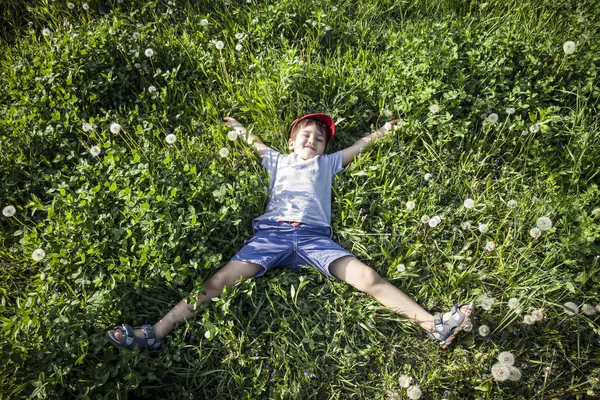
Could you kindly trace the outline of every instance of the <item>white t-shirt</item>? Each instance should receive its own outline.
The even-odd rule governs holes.
[[[271,220],[297,221],[307,224],[330,226],[331,216],[331,188],[334,175],[343,170],[342,163],[342,152],[320,155],[308,160],[304,160],[295,153],[284,155],[268,147],[265,152],[261,163],[268,171],[270,178],[269,188],[270,196],[266,211],[263,215],[257,217],[255,221]]]

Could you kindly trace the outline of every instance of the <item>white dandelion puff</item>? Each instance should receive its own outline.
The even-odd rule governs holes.
[[[478,229],[481,233],[485,233],[488,232],[489,228],[487,224],[483,223],[480,223],[482,224],[479,224]]]
[[[464,230],[470,230],[471,228],[471,223],[468,221],[466,221],[461,223],[461,228]]]
[[[488,115],[488,120],[493,123],[496,123],[498,120],[498,114],[494,113],[492,113]]]
[[[499,363],[507,366],[511,366],[514,365],[515,360],[514,356],[511,352],[507,351],[504,351],[499,353],[498,358]]]
[[[118,123],[114,123],[110,125],[110,129],[111,133],[116,134],[120,133],[121,127]]]
[[[209,23],[210,22],[206,19],[203,19],[200,21],[200,25],[204,27],[208,25]]]
[[[101,152],[101,148],[97,146],[92,146],[89,151],[90,151],[90,154],[94,157],[98,156]]]
[[[485,325],[481,325],[478,330],[479,334],[483,337],[489,336],[490,330],[489,326]]]
[[[233,131],[229,131],[227,135],[229,140],[234,141],[238,139],[239,135],[237,131],[235,130],[231,130]]]
[[[83,9],[87,11],[88,9],[89,11],[89,5],[87,3],[83,3],[82,6]]]
[[[597,304],[595,307],[596,311],[600,313],[600,304]]]
[[[11,205],[4,207],[2,212],[5,217],[12,217],[15,215],[16,211],[15,207]]]
[[[512,381],[518,381],[520,380],[522,375],[520,370],[514,366],[511,366],[507,369],[509,369],[509,372],[508,379]]]
[[[544,315],[541,309],[536,309],[532,311],[531,316],[534,320],[535,321],[539,321],[543,320]]]
[[[157,91],[156,87],[151,85],[151,86],[148,87],[148,92],[151,93],[151,94],[156,92]]]
[[[220,40],[218,40],[214,42],[215,46],[218,50],[222,50],[224,47],[224,42]]]
[[[534,124],[529,127],[529,131],[532,133],[536,133],[539,132],[539,124]]]
[[[240,40],[244,40],[246,37],[245,33],[239,32],[234,35],[235,39]]]
[[[491,241],[488,241],[485,246],[485,250],[489,252],[491,252],[495,250],[495,243]]]
[[[568,41],[563,44],[563,49],[566,54],[573,54],[575,51],[576,47],[576,43],[572,41]]]
[[[228,157],[229,153],[229,149],[225,147],[224,147],[219,151],[219,155],[223,158]]]
[[[147,48],[144,53],[146,57],[150,58],[153,57],[154,53],[153,49],[149,48]]]
[[[75,6],[75,4],[71,2],[69,2],[68,1],[67,6],[69,9],[73,9]]]
[[[515,200],[509,200],[507,203],[507,207],[511,208],[515,208],[517,205],[517,201]]]
[[[398,380],[400,387],[404,388],[408,388],[412,382],[412,377],[409,375],[403,374],[405,375],[400,376]]]
[[[486,311],[491,309],[495,301],[492,297],[486,294],[481,297],[480,303],[480,307]]]
[[[136,31],[132,34],[133,39],[137,40],[140,36],[140,33]]]
[[[393,114],[394,113],[390,110],[386,108],[382,112],[383,115],[387,118],[391,117]]]
[[[415,207],[415,202],[413,201],[408,201],[406,204],[406,208],[410,211],[414,209]]]
[[[440,109],[438,104],[432,104],[429,108],[430,112],[433,114],[434,114],[438,113]]]
[[[165,137],[165,141],[169,144],[174,144],[176,142],[177,138],[175,134],[169,134]]]
[[[472,330],[473,326],[473,325],[470,319],[468,319],[463,328],[463,331],[470,332]]]
[[[426,173],[424,176],[424,180],[427,181],[428,181],[432,179],[432,174],[430,173]]]
[[[595,216],[599,216],[600,214],[600,207],[597,208],[596,208],[592,211],[592,215]]]
[[[433,216],[428,222],[429,226],[433,228],[437,226],[441,221],[441,217],[439,216]]]
[[[532,315],[528,314],[527,313],[524,317],[523,322],[527,325],[532,325],[534,324],[536,320],[535,319]]]
[[[594,307],[592,305],[585,303],[581,306],[581,311],[587,316],[592,316],[594,315],[596,311]]]
[[[412,400],[417,400],[421,398],[422,394],[422,392],[419,386],[417,385],[412,385],[414,386],[410,386],[407,390],[407,397]]]
[[[398,263],[397,270],[399,272],[405,272],[406,269],[405,264],[401,264],[403,263],[399,264]]]
[[[544,231],[546,231],[552,228],[552,222],[550,218],[544,216],[539,218],[538,218],[536,222],[536,226],[541,230]]]
[[[519,306],[519,301],[518,299],[513,297],[508,300],[508,304],[507,304],[510,309],[517,309]]]
[[[579,308],[577,304],[573,302],[567,302],[563,304],[563,308],[566,314],[570,315],[574,315],[578,313],[579,312]]]
[[[540,229],[536,227],[533,227],[529,232],[530,236],[534,238],[534,239],[538,239],[541,235],[541,233],[542,233]]]
[[[465,199],[463,204],[465,208],[470,209],[474,208],[474,206],[475,204],[473,199],[469,198]]]
[[[235,47],[236,51],[241,51],[243,50],[243,46],[242,45],[238,43]]]
[[[89,123],[86,122],[82,124],[82,129],[84,132],[88,132],[92,130],[93,126]]]
[[[511,115],[515,113],[516,111],[517,110],[513,107],[510,107],[506,109],[506,113],[509,115]]]
[[[51,33],[50,29],[46,28],[45,27],[42,31],[42,34],[45,36],[49,36]]]
[[[31,257],[32,257],[34,261],[41,261],[45,256],[45,251],[39,248],[32,253]]]
[[[136,69],[141,69],[142,65],[139,63],[135,63],[134,66]]]
[[[493,365],[491,369],[492,375],[497,381],[501,382],[506,381],[509,377],[510,372],[508,367],[505,365],[498,363],[497,363]]]
[[[430,217],[427,215],[423,215],[421,218],[421,222],[425,224],[429,222],[430,221]]]

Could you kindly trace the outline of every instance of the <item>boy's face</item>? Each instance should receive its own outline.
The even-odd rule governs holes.
[[[326,146],[325,137],[314,124],[309,124],[298,131],[295,136],[295,139],[289,138],[289,146],[291,150],[303,159],[307,160],[323,154]]]

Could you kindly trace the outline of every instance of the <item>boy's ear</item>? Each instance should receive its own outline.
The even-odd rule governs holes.
[[[289,138],[288,141],[288,145],[291,150],[293,147],[293,143],[294,143],[292,138]]]

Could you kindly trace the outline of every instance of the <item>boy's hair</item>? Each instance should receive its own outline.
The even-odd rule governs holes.
[[[329,144],[328,143],[329,133],[329,129],[326,125],[319,121],[311,118],[307,118],[298,122],[290,134],[290,139],[295,139],[298,132],[307,126],[314,125],[323,136],[325,141],[325,145]]]

